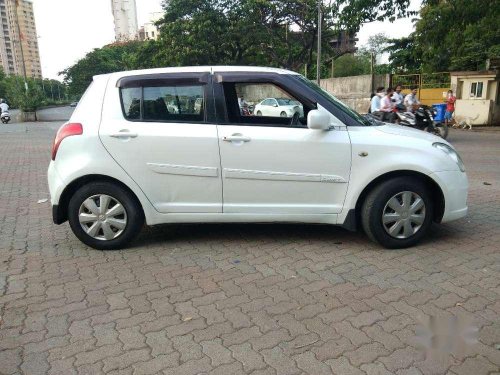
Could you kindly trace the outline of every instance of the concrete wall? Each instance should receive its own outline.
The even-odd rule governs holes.
[[[321,87],[355,110],[360,113],[367,113],[370,104],[371,90],[371,75],[362,75],[358,76],[333,78],[321,80]],[[376,75],[375,77],[374,88],[382,86],[387,88],[390,84],[390,75]]]
[[[492,125],[493,121],[493,112],[494,102],[490,100],[480,100],[482,99],[469,100],[459,99],[456,103],[455,118],[458,123],[460,123],[464,121],[468,124],[473,125]]]
[[[243,96],[245,101],[250,104],[256,104],[267,98],[287,98],[291,96],[284,92],[280,88],[272,84],[244,84],[238,85],[237,83],[236,88],[237,96],[239,97]]]

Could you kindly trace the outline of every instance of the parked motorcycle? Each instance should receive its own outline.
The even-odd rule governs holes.
[[[3,124],[7,124],[11,120],[10,113],[7,111],[6,111],[1,114],[0,119]]]
[[[449,131],[448,126],[444,123],[434,121],[434,117],[436,116],[436,110],[431,107],[424,105],[419,105],[415,112],[409,112],[402,104],[395,107],[394,112],[396,115],[395,121],[401,125],[411,127],[432,133],[444,139],[447,138]]]

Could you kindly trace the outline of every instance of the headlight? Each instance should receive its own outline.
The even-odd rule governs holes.
[[[435,142],[437,143],[433,143],[433,146],[438,149],[439,149],[445,153],[456,162],[459,168],[462,172],[465,172],[465,167],[463,162],[459,155],[454,149],[447,145],[443,143]]]

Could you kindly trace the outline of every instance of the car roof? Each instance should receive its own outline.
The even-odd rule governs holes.
[[[223,72],[248,72],[257,73],[255,72],[264,73],[287,74],[299,75],[298,73],[285,69],[268,67],[246,66],[190,66],[188,67],[169,67],[149,69],[135,70],[118,72],[94,76],[97,77],[112,76],[117,79],[122,77],[129,76],[149,74],[174,73],[187,73],[191,72],[196,73],[208,72],[212,73]]]

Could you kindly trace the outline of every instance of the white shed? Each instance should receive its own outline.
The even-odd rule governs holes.
[[[451,88],[456,94],[457,99],[455,113],[455,117],[458,122],[465,121],[472,125],[500,125],[500,71],[472,71],[468,72],[451,72]]]

